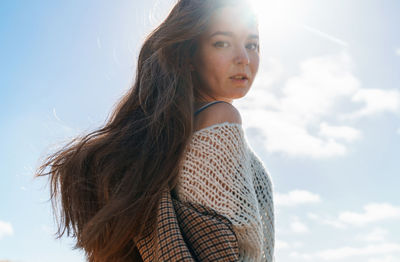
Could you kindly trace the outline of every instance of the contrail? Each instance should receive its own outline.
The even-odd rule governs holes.
[[[323,32],[320,31],[316,29],[306,25],[303,25],[303,28],[322,37],[327,39],[340,45],[346,47],[348,47],[348,43],[343,40],[340,39]]]
[[[56,119],[61,122],[62,122],[59,117],[58,117],[56,113],[56,109],[54,107],[53,109],[53,114]]]

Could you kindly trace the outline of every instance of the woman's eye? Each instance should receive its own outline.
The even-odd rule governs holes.
[[[219,42],[215,42],[214,45],[216,47],[220,47],[220,48],[224,47],[228,47],[229,45],[229,43],[227,42],[221,41],[217,41]]]
[[[250,49],[248,50],[253,50],[257,51],[259,49],[259,45],[256,43],[251,43],[246,46],[246,48]]]

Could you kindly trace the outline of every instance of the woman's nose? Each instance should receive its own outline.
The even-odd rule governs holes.
[[[248,65],[250,62],[250,60],[246,49],[244,48],[238,48],[235,55],[234,62],[237,64],[241,64]]]

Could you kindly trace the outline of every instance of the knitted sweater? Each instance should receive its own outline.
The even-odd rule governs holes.
[[[236,123],[224,122],[204,128],[193,133],[192,139],[187,149],[179,175],[179,180],[176,190],[178,199],[183,202],[194,202],[211,208],[228,218],[232,223],[238,239],[240,261],[265,261],[270,262],[274,261],[274,215],[271,178],[264,168],[263,164],[248,144],[241,124]]]

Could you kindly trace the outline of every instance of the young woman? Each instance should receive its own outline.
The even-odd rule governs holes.
[[[274,221],[271,180],[262,163],[248,145],[242,128],[240,113],[231,103],[235,99],[244,97],[249,90],[257,73],[259,62],[259,45],[257,21],[245,0],[179,0],[165,20],[145,40],[139,55],[135,83],[114,110],[107,124],[95,132],[76,138],[59,151],[48,157],[37,173],[38,177],[49,175],[51,180],[51,196],[54,204],[60,204],[58,238],[65,233],[76,237],[76,247],[84,249],[89,261],[132,261],[136,254],[134,236],[142,236],[145,225],[156,226],[156,212],[163,188],[168,188],[179,200],[196,203],[211,208],[231,221],[238,241],[240,261],[273,261],[274,237]],[[51,169],[45,174],[45,168]]]

